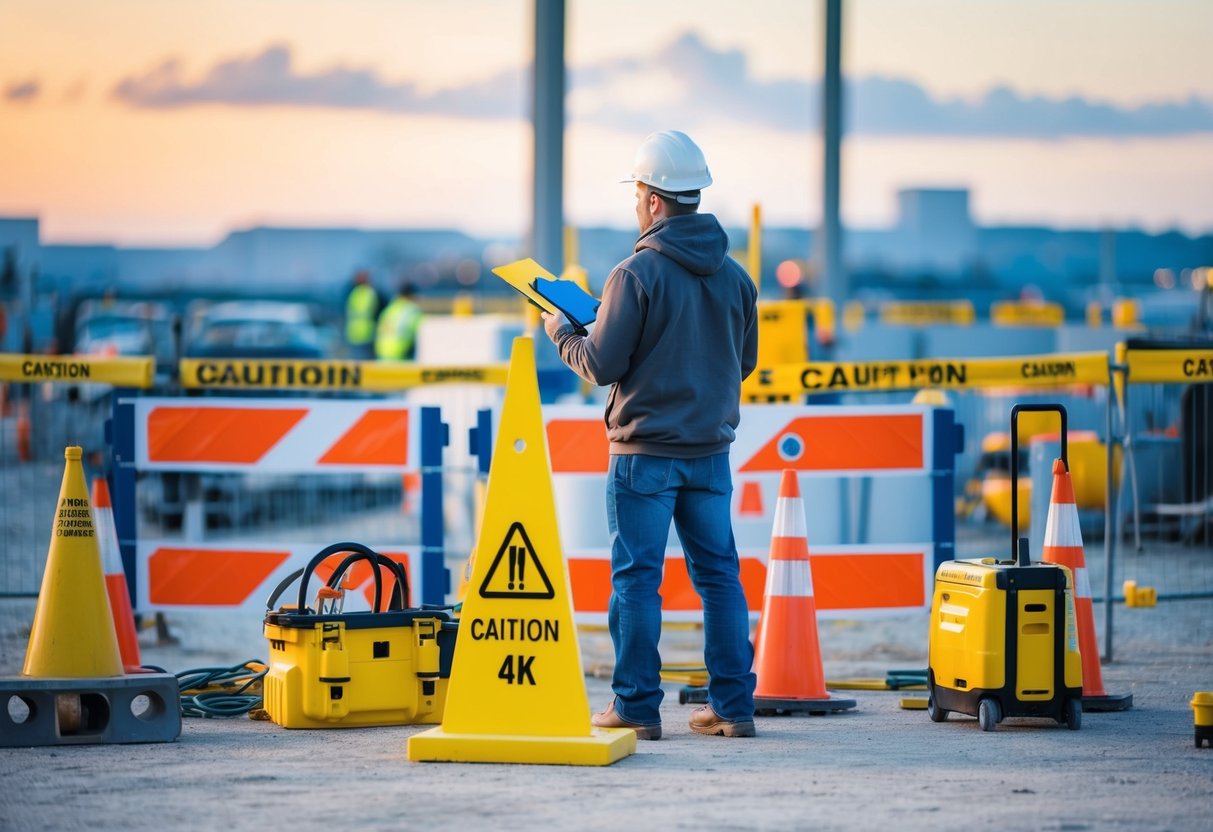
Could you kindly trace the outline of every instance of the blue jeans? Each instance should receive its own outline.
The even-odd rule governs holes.
[[[704,608],[705,662],[709,675],[708,700],[719,717],[731,721],[752,719],[755,681],[747,605],[740,581],[738,555],[731,525],[731,475],[727,453],[694,459],[680,459],[643,455],[611,455],[606,494],[608,524],[612,550],[612,588],[607,620],[617,658],[613,678],[616,712],[627,722],[645,725],[660,723],[659,707],[664,695],[660,686],[661,586],[669,528],[672,519],[685,554],[687,569]]]

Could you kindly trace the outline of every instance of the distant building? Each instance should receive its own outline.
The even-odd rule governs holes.
[[[464,291],[508,295],[510,289],[488,275],[490,268],[530,254],[522,240],[489,240],[449,229],[257,228],[235,230],[213,247],[129,248],[107,245],[58,245],[41,242],[37,217],[0,218],[0,250],[22,287],[36,285],[39,296],[58,291],[65,301],[114,289],[133,294],[186,296],[289,296],[339,304],[355,269],[369,268],[377,284],[387,292],[407,275],[432,298]],[[897,221],[889,228],[848,228],[844,237],[844,256],[853,292],[910,297],[970,298],[1011,297],[1029,285],[1076,311],[1095,293],[1128,293],[1153,289],[1156,269],[1171,269],[1182,287],[1185,271],[1213,264],[1213,233],[1193,237],[1178,232],[1148,233],[1131,229],[1061,229],[1028,226],[982,227],[973,222],[969,189],[914,187],[897,192]],[[628,228],[579,228],[579,255],[594,291],[600,293],[610,269],[632,252],[637,232]],[[763,228],[763,295],[779,293],[773,270],[784,260],[812,261],[817,237],[806,228]],[[735,251],[748,246],[747,231],[728,229]]]
[[[949,281],[958,282],[978,257],[977,235],[970,213],[969,189],[944,189],[910,188],[897,191],[898,223],[893,231],[897,266],[903,271],[929,272]]]
[[[28,304],[31,277],[36,271],[41,255],[39,218],[34,217],[0,217],[0,299],[24,299]]]

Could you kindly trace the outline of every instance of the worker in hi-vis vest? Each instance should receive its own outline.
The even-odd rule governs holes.
[[[374,358],[374,345],[376,333],[376,323],[384,299],[371,283],[369,272],[363,269],[358,271],[353,278],[354,284],[346,298],[345,313],[345,336],[350,355],[353,359],[366,360]]]
[[[402,283],[395,297],[382,312],[379,317],[375,342],[375,355],[378,360],[411,360],[415,357],[416,339],[423,314],[415,300],[416,290],[412,283],[406,282]]]

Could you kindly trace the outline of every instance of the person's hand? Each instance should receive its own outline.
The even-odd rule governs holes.
[[[555,314],[546,312],[541,312],[544,328],[546,333],[551,340],[556,344],[557,334],[558,330],[569,322],[562,313]]]

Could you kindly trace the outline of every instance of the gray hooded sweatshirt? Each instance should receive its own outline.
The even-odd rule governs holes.
[[[587,338],[564,326],[555,340],[562,360],[582,378],[595,385],[611,385],[605,415],[611,454],[644,454],[680,458],[694,458],[727,452],[739,421],[740,384],[757,362],[756,287],[743,268],[727,255],[728,237],[713,215],[699,213],[666,218],[652,225],[637,241],[634,254],[614,268],[606,282],[596,324]]]

